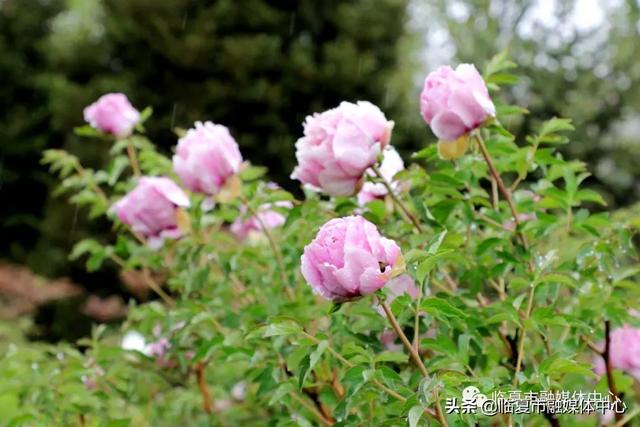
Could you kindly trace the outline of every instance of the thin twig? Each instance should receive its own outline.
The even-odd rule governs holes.
[[[205,367],[204,362],[200,362],[196,364],[195,371],[199,390],[202,397],[202,401],[203,409],[207,414],[211,414],[213,411],[213,404],[211,400],[211,397],[206,380],[204,369]]]
[[[155,292],[170,306],[174,306],[175,302],[167,293],[162,290],[162,288],[151,276],[149,269],[145,267],[142,272],[142,276],[149,287],[151,289]],[[123,271],[126,270],[126,263],[118,256],[112,253],[111,258]]]
[[[108,206],[109,202],[108,203],[108,198],[102,189],[92,180],[90,180],[89,184],[94,191],[103,202]],[[77,162],[73,165],[76,171],[80,177],[85,178],[87,177],[87,173],[83,166]]]
[[[417,218],[396,195],[391,185],[384,177],[377,166],[378,165],[374,165],[370,167],[373,170],[377,177],[386,188],[387,192],[394,202],[400,209],[413,225],[418,232],[422,233],[423,231],[422,227],[419,222]]]
[[[517,211],[513,202],[510,191],[506,187],[500,175],[495,167],[492,159],[485,145],[482,137],[478,131],[475,135],[478,145],[488,167],[491,175],[498,187],[509,207],[517,229],[519,230],[520,222]],[[520,230],[518,234],[525,249],[528,249],[528,243],[525,235]]]
[[[414,333],[413,337],[412,344],[416,352],[420,352],[419,346],[420,324],[420,309],[422,297],[422,286],[419,286],[419,292],[418,297],[416,300],[416,307],[414,317]]]
[[[453,293],[457,292],[458,286],[458,285],[456,281],[450,276],[446,269],[442,268],[441,271],[445,280],[450,287]]]
[[[597,354],[601,356],[602,356],[603,351],[594,343],[589,339],[583,336],[581,336],[581,338],[590,349]]]
[[[290,396],[299,403],[312,413],[313,413],[316,418],[321,421],[323,425],[329,426],[333,426],[334,422],[328,419],[314,406],[309,403],[301,397],[294,392],[290,392]]]
[[[526,237],[520,228],[520,222],[517,211],[513,202],[510,191],[506,187],[490,156],[480,132],[475,132],[474,134],[480,150],[487,164],[490,173],[497,186],[507,203],[511,212],[516,227],[517,233],[525,250],[528,249],[528,242]],[[514,385],[518,380],[517,378],[522,366],[525,336],[526,336],[524,323],[520,330],[519,340],[517,348],[518,352],[516,362],[514,381]],[[531,285],[529,293],[527,305],[527,310],[525,314],[524,321],[530,317],[533,305],[533,301],[535,294],[535,287]],[[528,265],[530,273],[534,270],[532,262],[530,260]]]
[[[395,316],[386,302],[379,298],[377,298],[378,302],[383,309],[392,327],[403,343],[411,358],[421,372],[424,377],[428,376],[428,372],[424,364],[421,359],[419,354],[412,345],[402,330]]]
[[[127,154],[129,159],[130,165],[134,174],[134,176],[138,177],[141,176],[141,172],[137,157],[135,150],[135,149],[131,143],[127,144]]]
[[[403,343],[404,347],[409,353],[410,357],[419,369],[424,377],[428,377],[428,372],[418,352],[410,342],[400,326],[395,316],[386,302],[379,298],[376,299],[383,309],[392,327]],[[441,425],[447,427],[447,422],[441,409],[436,388],[434,391],[435,409],[435,416]]]
[[[406,398],[378,381],[379,380],[373,379],[372,383],[385,392],[398,400],[405,402]],[[354,365],[332,347],[330,345],[326,348],[332,355],[348,368],[354,367]],[[317,345],[321,342],[314,336],[310,334],[303,330],[303,335],[310,339]]]
[[[156,293],[171,307],[175,306],[175,300],[167,294],[157,282],[151,277],[149,269],[145,266],[143,269],[143,276],[149,287]]]
[[[265,224],[258,212],[252,207],[247,199],[243,195],[239,195],[241,201],[258,222],[268,241],[278,265],[278,268],[284,290],[289,299],[294,299],[291,289],[287,285],[288,281],[286,275],[284,265],[281,254],[269,229]]]
[[[479,219],[484,221],[496,227],[508,232],[512,232],[514,230],[502,224],[479,212],[477,212],[476,215]]]
[[[518,380],[518,375],[521,369],[524,355],[524,351],[525,331],[524,322],[530,317],[533,305],[533,301],[535,293],[535,286],[531,285],[530,288],[527,306],[525,317],[523,321],[523,325],[520,330],[519,342],[518,342],[516,363],[514,379],[513,381],[515,385]]]
[[[490,181],[491,182],[492,196],[492,205],[494,209],[497,209],[499,202],[498,189],[497,185],[496,180],[492,178]]]

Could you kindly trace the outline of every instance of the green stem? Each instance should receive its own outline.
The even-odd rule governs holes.
[[[381,173],[376,164],[370,167],[374,172],[377,177],[385,187],[389,195],[392,199],[395,205],[398,206],[410,222],[411,222],[418,232],[422,233],[423,231],[422,227],[419,222],[417,218],[397,196],[394,191],[391,185],[384,177]]]
[[[512,199],[510,191],[505,185],[500,175],[495,166],[491,157],[486,147],[483,139],[479,132],[474,132],[475,137],[481,152],[489,169],[490,174],[495,181],[500,191],[508,205],[517,229],[519,229],[520,223],[517,211]],[[525,235],[520,230],[518,233],[523,245],[527,249],[528,247],[528,243]]]
[[[385,392],[398,400],[405,402],[406,398],[398,393],[380,383],[378,380],[374,379],[372,383]],[[338,352],[330,345],[326,348],[332,355],[348,368],[354,367],[354,365]],[[316,345],[320,344],[320,340],[303,330],[303,335],[313,341]]]
[[[523,325],[520,329],[520,333],[519,337],[517,357],[516,362],[515,373],[513,381],[514,384],[517,384],[518,380],[518,375],[521,370],[524,354],[524,345],[526,330],[524,324],[531,314],[533,306],[533,301],[535,293],[535,286],[531,284],[528,298],[527,307],[523,321]]]
[[[479,131],[474,133],[474,135],[480,150],[487,164],[489,171],[499,190],[508,204],[510,210],[518,231],[518,235],[524,248],[528,250],[528,242],[525,235],[520,229],[520,223],[517,211],[512,199],[510,191],[505,185],[499,173],[496,168]],[[517,378],[522,366],[524,354],[524,345],[526,330],[523,321],[523,325],[520,329],[519,340],[517,348],[518,350],[516,361],[515,373],[513,383],[517,384],[518,380]],[[535,293],[535,287],[531,286],[529,293],[526,312],[523,320],[526,321],[531,315]],[[533,263],[529,260],[528,267],[531,273],[534,269]]]
[[[242,202],[258,222],[267,239],[275,257],[283,287],[289,299],[294,299],[291,289],[287,285],[288,281],[286,277],[284,265],[280,252],[270,231],[266,226],[258,212],[252,207],[247,199],[241,194],[239,197]]]
[[[386,302],[379,298],[376,299],[383,309],[392,327],[403,343],[404,347],[409,353],[410,357],[419,369],[423,377],[428,377],[428,372],[417,350],[416,350],[402,330],[395,316]],[[445,427],[448,425],[441,408],[439,401],[437,388],[434,389],[435,411],[435,417],[441,425]]]
[[[299,403],[312,413],[323,425],[328,426],[333,426],[335,423],[327,419],[317,408],[305,401],[302,397],[298,396],[295,392],[289,392],[290,396]]]
[[[127,145],[127,153],[132,170],[134,174],[134,176],[138,177],[141,176],[141,172],[135,149],[131,143],[130,143],[128,144]]]

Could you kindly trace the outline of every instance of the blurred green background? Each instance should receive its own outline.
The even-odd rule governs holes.
[[[555,115],[572,118],[577,128],[564,154],[587,161],[594,175],[589,184],[602,193],[612,209],[630,204],[640,196],[640,43],[640,11],[637,1],[557,0],[431,0],[216,0],[0,0],[0,222],[2,229],[0,259],[26,266],[37,274],[50,277],[69,276],[91,292],[106,295],[120,291],[114,270],[88,275],[81,264],[70,263],[67,255],[74,242],[91,233],[108,232],[109,223],[88,224],[78,219],[85,217],[51,194],[56,182],[38,162],[44,148],[62,147],[78,154],[88,166],[100,165],[108,146],[74,137],[71,130],[82,123],[82,108],[106,92],[125,92],[139,109],[152,105],[154,114],[147,127],[151,138],[168,154],[177,140],[173,129],[190,127],[194,120],[209,120],[229,126],[245,157],[254,163],[269,166],[271,178],[290,190],[298,186],[288,178],[294,164],[294,144],[301,132],[305,115],[332,107],[342,100],[369,100],[379,105],[396,124],[392,142],[406,154],[434,141],[419,115],[418,96],[425,73],[444,63],[473,62],[481,69],[493,55],[505,49],[519,66],[521,81],[500,95],[505,102],[515,102],[530,110],[523,121],[507,124],[522,136],[542,119]]]

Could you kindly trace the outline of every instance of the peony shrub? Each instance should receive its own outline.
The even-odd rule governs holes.
[[[92,335],[73,346],[17,343],[3,350],[0,362],[0,404],[10,425],[167,426],[247,425],[251,426],[596,425],[600,422],[622,423],[638,414],[638,304],[640,297],[638,254],[633,240],[639,223],[633,216],[613,216],[602,210],[604,199],[583,185],[589,176],[582,162],[564,159],[554,148],[570,141],[571,121],[555,117],[539,124],[534,135],[512,135],[507,124],[527,113],[525,109],[502,103],[499,84],[516,80],[509,72],[514,65],[498,54],[480,74],[472,64],[441,68],[428,76],[417,108],[440,141],[385,167],[385,153],[393,147],[392,123],[374,104],[343,102],[340,107],[307,117],[302,138],[295,144],[298,165],[291,175],[306,187],[301,199],[271,183],[261,165],[242,164],[241,149],[224,126],[198,123],[180,139],[172,162],[141,133],[150,111],[142,112],[133,133],[103,128],[80,128],[79,133],[111,141],[111,164],[104,170],[87,169],[75,155],[54,149],[46,152],[43,161],[62,178],[62,190],[91,217],[104,217],[113,222],[114,232],[110,240],[88,239],[78,242],[70,257],[85,257],[89,271],[110,264],[137,276],[155,293],[153,299],[131,303],[127,320],[120,326],[96,326]],[[624,401],[626,413],[538,414],[502,413],[491,416],[471,411],[452,411],[447,401],[462,398],[465,389],[488,396],[495,392],[598,391]]]

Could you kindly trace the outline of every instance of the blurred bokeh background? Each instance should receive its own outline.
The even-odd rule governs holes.
[[[168,154],[176,141],[175,128],[189,128],[195,120],[210,120],[229,126],[248,160],[269,167],[271,178],[292,191],[298,185],[288,178],[295,160],[293,147],[307,114],[333,107],[342,100],[369,100],[379,105],[396,124],[392,141],[405,155],[434,141],[418,113],[418,95],[426,72],[444,63],[473,62],[481,69],[493,55],[506,49],[517,64],[521,81],[500,94],[505,102],[516,102],[530,111],[523,120],[507,124],[522,136],[544,118],[559,116],[572,118],[577,129],[563,153],[587,162],[593,174],[589,184],[603,194],[611,209],[632,205],[640,195],[640,9],[638,0],[95,0],[0,0],[0,225],[0,301],[15,309],[15,301],[28,301],[42,327],[41,336],[48,339],[73,338],[87,331],[90,324],[77,319],[108,320],[122,314],[121,303],[134,294],[113,269],[87,274],[82,263],[69,262],[68,254],[73,243],[90,234],[109,232],[109,223],[89,224],[53,192],[56,182],[39,163],[43,149],[61,147],[78,154],[87,166],[101,165],[108,146],[75,138],[71,129],[82,124],[82,108],[106,92],[125,92],[137,108],[152,106],[155,113],[148,123],[149,136]],[[50,289],[71,297],[63,300],[42,296],[41,278],[69,277]],[[15,315],[14,310],[0,310],[0,316]]]

